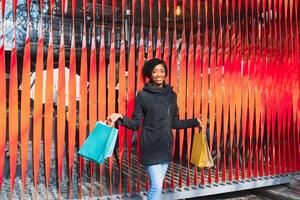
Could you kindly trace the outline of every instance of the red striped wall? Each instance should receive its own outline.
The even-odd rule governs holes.
[[[210,148],[213,153],[215,164],[213,169],[196,169],[189,161],[193,133],[199,129],[174,130],[173,162],[170,166],[170,178],[164,182],[164,188],[182,187],[201,184],[209,184],[292,173],[300,170],[300,102],[299,93],[300,89],[299,8],[299,0],[250,0],[223,0],[201,1],[185,0],[178,2],[176,0],[142,1],[96,1],[92,0],[92,21],[91,42],[86,41],[88,33],[84,27],[81,33],[76,31],[72,22],[72,44],[65,44],[64,35],[64,12],[61,13],[61,33],[58,64],[54,64],[52,22],[50,26],[50,37],[49,44],[45,44],[42,31],[39,35],[37,55],[34,71],[36,73],[34,105],[30,112],[29,97],[30,51],[30,38],[27,32],[22,70],[22,82],[18,83],[18,66],[15,31],[10,58],[4,56],[4,32],[1,33],[0,60],[0,103],[0,115],[5,117],[0,122],[0,189],[2,185],[4,168],[10,167],[10,194],[14,193],[17,165],[17,160],[21,159],[23,191],[25,196],[27,171],[28,165],[33,165],[35,191],[40,183],[39,164],[43,160],[46,181],[45,186],[48,190],[50,176],[57,176],[59,196],[63,170],[67,172],[70,182],[68,194],[71,199],[73,187],[79,187],[79,197],[86,195],[99,196],[138,192],[148,189],[147,179],[140,165],[140,131],[137,135],[137,149],[132,144],[133,132],[120,127],[119,134],[118,152],[108,160],[108,179],[105,166],[86,165],[84,160],[78,160],[76,151],[83,143],[90,130],[94,127],[96,120],[104,120],[108,114],[118,111],[131,117],[134,106],[135,93],[142,88],[143,82],[141,71],[144,62],[154,56],[164,59],[167,63],[169,71],[167,80],[178,94],[179,118],[201,117],[204,126],[202,131],[207,133]],[[113,22],[118,15],[114,14],[117,7],[121,8],[121,29],[116,29],[114,23],[106,27],[104,9],[108,4],[111,8]],[[125,4],[132,9],[131,16],[129,48],[125,48]],[[53,70],[58,67],[57,107],[53,107]],[[101,4],[102,21],[99,36],[95,30],[96,24],[96,4]],[[33,135],[33,163],[28,163],[27,156],[29,141],[29,135]],[[86,26],[87,0],[82,1],[83,25]],[[118,30],[121,34],[120,54],[116,53],[116,36]],[[136,155],[138,159],[138,175],[133,173],[132,160]],[[82,193],[82,185],[86,182],[90,182],[90,194]],[[105,49],[106,36],[104,30],[110,32],[110,49]],[[64,0],[57,5],[50,1],[51,20],[54,6],[65,7]],[[99,194],[93,193],[93,186],[96,181],[100,182]],[[76,39],[81,38],[82,47],[76,55]],[[6,75],[5,59],[10,59],[10,72]],[[65,82],[65,66],[70,69],[69,82]],[[152,9],[159,9],[159,15],[153,22]],[[15,26],[17,1],[13,1],[14,21]],[[115,166],[119,166],[119,179],[114,178]],[[76,67],[80,73],[80,84],[76,84]],[[144,11],[146,3],[151,12],[147,19]],[[9,164],[3,157],[9,146]],[[75,16],[76,1],[72,1],[72,16]],[[52,144],[55,144],[56,160],[51,154]],[[177,6],[181,6],[181,16],[175,14]],[[18,101],[18,87],[22,90],[20,103]],[[135,23],[136,17],[142,17],[141,24]],[[9,75],[10,79],[7,87],[4,77]],[[2,0],[2,23],[5,4]],[[54,164],[57,169],[56,173],[50,171]],[[21,117],[18,117],[18,104],[20,104]],[[96,36],[100,37],[100,45],[96,44]],[[104,189],[108,185],[109,194],[105,194]],[[30,115],[33,115],[33,123],[29,123]],[[179,170],[175,170],[174,163],[179,165]],[[109,55],[109,59],[105,59],[105,50]],[[43,78],[47,81],[43,91]],[[39,152],[42,144],[44,148],[43,153]],[[139,43],[135,43],[138,31]],[[41,70],[46,69],[46,78]],[[166,16],[162,14],[163,9],[167,11]],[[65,49],[65,45],[70,45],[71,49]],[[68,93],[68,106],[66,102],[66,93]],[[47,55],[42,52],[48,47]],[[79,180],[74,182],[75,173]],[[70,57],[64,56],[70,50]],[[73,167],[79,162],[80,168]],[[26,1],[29,9],[31,1]],[[139,5],[141,13],[136,12]],[[43,9],[43,0],[39,7]],[[81,100],[76,104],[77,96]],[[183,173],[183,168],[187,168],[187,172]],[[90,179],[83,178],[86,174]],[[64,167],[67,161],[69,167]],[[185,20],[178,22],[181,17]],[[44,26],[41,19],[40,26]]]

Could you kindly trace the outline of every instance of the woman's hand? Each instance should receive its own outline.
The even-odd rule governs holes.
[[[202,128],[203,126],[201,120],[201,118],[197,118],[197,120],[199,124],[199,126],[198,124],[199,128]]]
[[[113,123],[117,121],[119,119],[123,119],[123,115],[122,115],[118,113],[114,113],[110,115],[107,117],[107,120]]]

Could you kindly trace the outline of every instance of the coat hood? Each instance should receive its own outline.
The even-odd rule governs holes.
[[[143,89],[143,91],[145,91],[149,93],[155,94],[163,96],[167,95],[172,92],[172,87],[170,87],[167,83],[166,85],[165,83],[163,87],[159,87],[155,86],[154,85],[150,83],[146,83]]]

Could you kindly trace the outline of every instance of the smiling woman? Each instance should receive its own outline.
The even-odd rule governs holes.
[[[201,120],[196,118],[185,120],[178,120],[177,96],[171,87],[167,84],[165,84],[165,80],[167,72],[167,68],[165,62],[159,59],[155,58],[145,63],[143,67],[143,75],[145,79],[148,78],[149,80],[141,91],[137,93],[132,120],[118,113],[114,113],[108,116],[107,120],[114,122],[119,120],[119,123],[129,129],[136,130],[141,126],[141,119],[143,118],[141,141],[141,163],[146,167],[150,180],[150,190],[148,194],[148,200],[157,200],[161,199],[161,193],[163,180],[168,167],[168,165],[172,158],[173,139],[172,128],[185,128],[201,126]]]
[[[159,87],[163,87],[163,85],[166,73],[164,68],[163,65],[160,64],[156,66],[153,70],[151,74],[151,79],[153,84]]]
[[[164,61],[163,63],[160,59],[154,58],[145,63],[145,65],[143,68],[143,73],[144,79],[147,78],[149,79],[151,83],[159,87],[163,87],[164,82],[167,75],[167,67]]]

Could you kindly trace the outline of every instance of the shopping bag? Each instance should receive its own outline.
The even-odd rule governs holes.
[[[110,126],[103,122],[97,122],[95,127],[87,138],[78,152],[80,156],[87,160],[92,161],[98,164],[102,164],[105,160],[107,158],[111,156],[112,156],[116,141],[118,133],[118,129],[114,128],[115,127]]]
[[[191,159],[191,163],[201,168],[208,167],[213,167],[214,165],[210,150],[207,142],[206,135],[201,133],[195,133],[194,136],[192,148]]]

